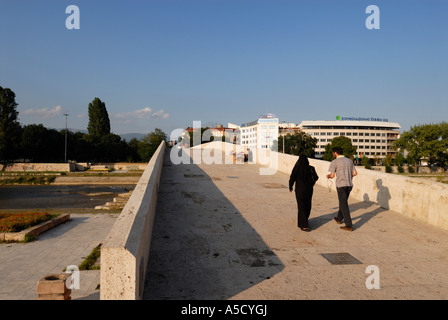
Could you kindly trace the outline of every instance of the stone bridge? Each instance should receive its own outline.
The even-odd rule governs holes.
[[[438,199],[437,213],[427,213],[431,221],[394,210],[398,205],[397,196],[389,181],[398,176],[381,173],[368,173],[361,170],[355,182],[358,186],[349,202],[354,225],[354,232],[342,231],[333,219],[338,209],[337,194],[331,185],[326,186],[325,169],[328,163],[314,163],[320,176],[319,184],[314,187],[313,204],[310,220],[311,232],[304,232],[297,228],[297,208],[294,194],[288,191],[289,170],[297,158],[286,161],[280,158],[275,174],[261,175],[262,165],[225,163],[220,164],[190,163],[173,164],[169,151],[162,144],[157,154],[153,157],[129,201],[108,236],[102,248],[101,283],[101,299],[244,299],[257,300],[296,299],[448,299],[448,231],[445,224],[448,214],[446,204],[447,188],[439,183],[429,196]],[[376,197],[366,189],[363,174],[376,183]],[[206,154],[227,159],[228,153],[217,148]]]

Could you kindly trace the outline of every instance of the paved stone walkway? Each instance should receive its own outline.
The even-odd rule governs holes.
[[[395,212],[384,210],[373,204],[349,200],[355,228],[353,232],[342,231],[333,220],[338,204],[337,195],[321,187],[315,186],[310,224],[312,231],[307,234],[297,228],[295,195],[287,190],[288,174],[281,173],[271,176],[260,176],[258,165],[172,165],[166,156],[163,171],[144,295],[144,299],[253,299],[257,300],[298,299],[448,299],[448,232],[431,226],[416,222]],[[105,238],[115,222],[117,214],[72,214],[70,221],[40,235],[37,241],[24,244],[0,244],[0,299],[34,300],[37,281],[46,274],[60,272],[69,265],[77,265]],[[81,271],[81,290],[72,290],[72,299],[99,299],[99,271]],[[327,253],[348,253],[362,263],[334,266],[321,255]],[[367,290],[366,284],[368,265],[376,265],[380,272],[380,289]]]
[[[316,186],[314,190],[313,207],[310,219],[311,232],[306,233],[297,228],[297,220],[295,196],[287,188],[289,176],[280,172],[273,176],[259,176],[259,166],[251,164],[237,165],[172,165],[166,157],[163,170],[144,295],[145,299],[346,299],[448,299],[448,232],[437,228],[414,221],[395,212],[382,209],[374,204],[350,200],[354,228],[354,232],[342,231],[333,219],[339,207],[336,192],[329,193],[328,189]],[[321,255],[327,253],[347,253],[359,260],[360,264],[334,265]],[[369,265],[378,266],[380,289],[367,289],[366,280],[372,273],[365,273]]]
[[[102,242],[112,227],[118,214],[71,214],[71,220],[39,235],[37,240],[27,243],[0,243],[0,300],[37,300],[36,288],[37,282],[45,275],[51,273],[62,273],[65,268],[70,265],[79,265],[92,250]],[[80,271],[80,289],[71,291],[72,300],[80,299],[93,300],[98,300],[99,296],[100,270],[95,270]]]

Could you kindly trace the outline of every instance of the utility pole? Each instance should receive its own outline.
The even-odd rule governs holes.
[[[67,119],[69,115],[70,114],[64,114],[64,115],[66,118],[66,123],[65,138],[65,164],[67,161],[67,133],[68,129],[67,124]]]
[[[285,153],[285,135],[282,136],[283,144],[283,153]]]

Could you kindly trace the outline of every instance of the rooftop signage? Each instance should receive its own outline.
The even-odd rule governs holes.
[[[275,115],[271,113],[267,113],[266,115],[261,115],[259,116],[260,120],[262,118],[275,118]]]
[[[336,116],[336,120],[341,121],[373,121],[384,122],[388,122],[390,121],[386,118],[368,117],[352,117]]]

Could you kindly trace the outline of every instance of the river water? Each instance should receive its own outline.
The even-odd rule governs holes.
[[[135,185],[72,185],[62,186],[48,185],[28,186],[18,185],[16,186],[0,186],[0,209],[38,209],[55,208],[93,208],[98,205],[102,205],[113,200],[119,193],[125,193],[134,189]]]

